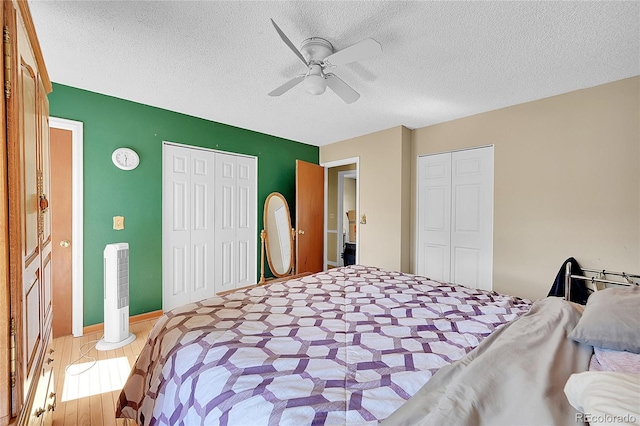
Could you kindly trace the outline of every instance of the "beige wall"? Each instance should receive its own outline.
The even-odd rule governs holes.
[[[492,144],[495,148],[494,246],[494,290],[529,298],[540,298],[546,295],[561,264],[567,257],[574,256],[583,267],[633,272],[640,272],[640,78],[637,77],[419,129],[413,131],[413,156]],[[410,212],[416,211],[414,196]],[[412,251],[412,267],[416,255]],[[412,232],[411,248],[415,246]],[[414,170],[411,180],[415,182]]]
[[[358,249],[360,263],[395,270],[406,270],[409,266],[409,239],[403,238],[403,234],[410,233],[410,228],[404,219],[403,212],[410,208],[411,189],[410,184],[410,175],[403,172],[404,161],[410,156],[405,154],[411,147],[410,131],[400,126],[394,128],[320,147],[320,164],[359,156],[360,200],[360,215],[365,214],[368,222],[360,225],[360,233]]]
[[[367,215],[368,224],[361,226],[361,263],[397,270],[413,271],[415,254],[415,166],[416,156],[493,144],[495,148],[494,257],[494,290],[523,297],[540,298],[546,295],[559,268],[567,257],[574,256],[585,267],[640,273],[640,76],[411,131],[401,126],[321,147],[320,162],[360,156],[360,212]]]

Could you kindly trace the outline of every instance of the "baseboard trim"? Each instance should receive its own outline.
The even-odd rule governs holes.
[[[130,316],[129,320],[130,324],[133,324],[153,319],[159,318],[163,314],[163,310],[159,310],[132,316]],[[104,329],[104,324],[102,323],[92,325],[83,327],[83,335],[98,332],[102,332]]]

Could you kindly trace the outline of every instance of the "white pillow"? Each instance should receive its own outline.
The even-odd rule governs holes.
[[[585,372],[571,375],[565,386],[564,391],[570,404],[579,412],[576,422],[587,422],[591,425],[600,425],[627,424],[640,426],[640,374],[605,372]]]

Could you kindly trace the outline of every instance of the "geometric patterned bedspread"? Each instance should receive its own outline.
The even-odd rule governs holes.
[[[531,301],[434,281],[423,277],[362,266],[350,266],[296,279],[248,289],[190,304],[166,313],[156,323],[120,396],[116,415],[136,420],[139,425],[306,425],[374,424],[387,417],[422,387],[439,368],[461,358],[494,330],[529,310]]]

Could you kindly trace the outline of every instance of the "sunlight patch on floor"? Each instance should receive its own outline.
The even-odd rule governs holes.
[[[63,402],[82,398],[90,396],[122,389],[131,371],[131,367],[126,357],[117,357],[119,358],[108,359],[77,364],[69,366],[64,375],[64,382],[62,400]]]

